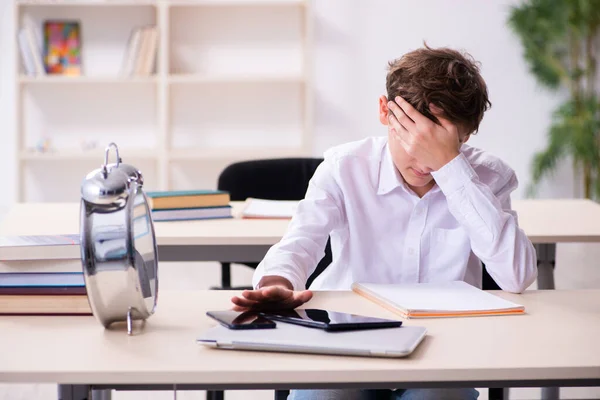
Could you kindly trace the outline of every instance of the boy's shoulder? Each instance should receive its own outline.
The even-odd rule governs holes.
[[[335,146],[324,152],[324,159],[337,162],[347,159],[360,159],[374,161],[379,161],[381,157],[382,151],[387,142],[387,137],[382,136],[380,137],[369,137],[359,140],[349,142]]]
[[[467,159],[469,163],[475,171],[482,182],[494,189],[499,189],[505,186],[511,180],[517,180],[514,170],[504,161],[500,158],[484,150],[464,144],[461,148],[461,151]]]

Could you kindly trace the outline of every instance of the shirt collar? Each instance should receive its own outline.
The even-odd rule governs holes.
[[[382,148],[382,156],[379,169],[379,178],[377,194],[382,195],[389,193],[398,187],[404,187],[404,181],[394,164],[390,153],[389,146],[386,141],[386,145]]]

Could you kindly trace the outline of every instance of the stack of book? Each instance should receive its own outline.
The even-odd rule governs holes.
[[[123,61],[122,70],[122,74],[129,77],[138,76],[148,76],[152,75],[155,69],[157,51],[159,39],[158,31],[156,26],[145,26],[134,29],[131,34],[129,39]]]
[[[212,190],[193,190],[191,191],[159,191],[147,193],[149,200],[153,221],[197,220],[202,219],[231,218],[232,214],[230,203],[230,196],[228,192]]]
[[[42,236],[0,236],[0,315],[92,315],[91,309],[88,302],[82,268],[78,235],[46,235]]]
[[[34,26],[29,23],[20,28],[17,37],[17,43],[19,47],[25,73],[31,76],[42,75],[46,75],[46,72],[43,57],[43,52],[41,44],[36,39],[36,34]]]

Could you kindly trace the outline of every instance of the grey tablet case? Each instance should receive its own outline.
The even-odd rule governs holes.
[[[332,332],[327,332],[321,329],[305,327],[277,321],[277,327],[273,329],[243,330],[231,330],[219,325],[204,332],[197,340],[200,344],[221,349],[230,349],[306,353],[346,355],[377,357],[403,357],[411,354],[426,335],[426,327],[404,326],[393,328]]]

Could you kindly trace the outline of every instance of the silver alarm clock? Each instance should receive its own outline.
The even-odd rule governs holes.
[[[123,164],[116,144],[110,143],[105,150],[104,164],[87,175],[81,184],[80,229],[81,257],[88,299],[94,315],[105,328],[116,321],[127,321],[127,332],[132,334],[132,320],[145,320],[153,314],[157,303],[158,281],[158,266],[157,247],[151,213],[143,187],[143,178],[141,172],[131,165]],[[109,165],[108,160],[111,147],[116,151],[116,162]]]

